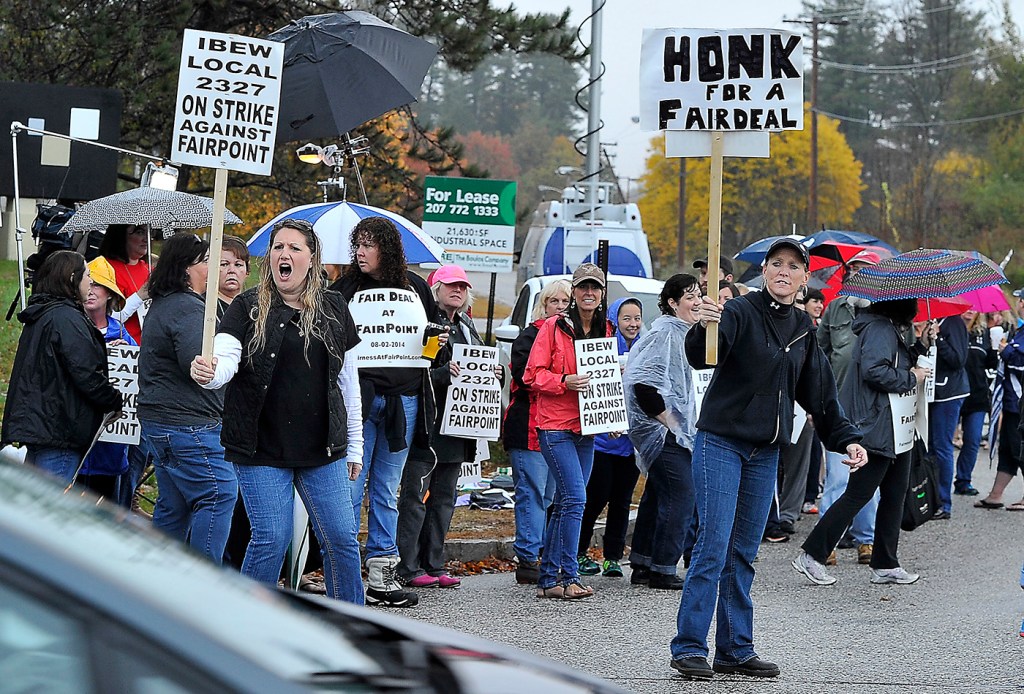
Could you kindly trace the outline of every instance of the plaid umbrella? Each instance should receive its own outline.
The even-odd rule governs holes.
[[[141,187],[92,200],[78,209],[62,230],[68,232],[104,231],[109,224],[148,224],[153,228],[168,231],[179,229],[194,229],[211,226],[213,221],[213,202],[211,198],[180,192],[147,187]],[[232,212],[225,210],[224,224],[239,224],[243,221]]]
[[[872,302],[916,298],[954,297],[975,289],[1008,281],[998,265],[980,253],[973,251],[918,249],[882,261],[875,265],[864,268],[845,282],[840,294],[868,299]]]

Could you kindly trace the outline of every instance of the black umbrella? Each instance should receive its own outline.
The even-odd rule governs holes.
[[[339,136],[375,117],[416,100],[427,72],[437,52],[436,46],[397,28],[366,12],[350,11],[304,17],[271,34],[268,39],[285,43],[285,50],[277,141],[282,142]]]

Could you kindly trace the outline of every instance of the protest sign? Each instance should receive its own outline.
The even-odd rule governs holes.
[[[140,425],[136,413],[139,388],[138,383],[139,375],[138,364],[139,346],[107,346],[108,373],[110,382],[123,396],[123,417],[109,424],[100,436],[98,441],[137,445],[140,441]]]
[[[913,389],[905,393],[889,393],[889,397],[894,438],[895,453],[899,454],[908,451],[913,447],[915,430],[918,426],[917,417],[919,406],[919,402],[923,401],[921,390],[916,384]]]
[[[171,154],[173,162],[212,168],[240,171],[258,175],[270,175],[277,126],[284,47],[282,43],[249,37],[186,29],[183,38]]]
[[[579,404],[582,434],[587,435],[601,433],[626,432],[628,428],[623,386],[617,355],[617,337],[581,340],[575,344],[577,374],[587,374],[590,378],[587,389],[579,392]]]
[[[495,372],[498,361],[498,349],[493,347],[459,344],[454,344],[452,360],[459,365],[459,375],[452,377],[448,391],[440,430],[441,434],[455,437],[495,441],[499,439],[502,416],[501,397],[501,386]]]
[[[640,65],[640,119],[643,130],[776,131],[803,128],[803,55],[800,34],[776,29],[748,29],[728,30],[668,28],[643,30]]]
[[[700,370],[692,370],[692,376],[693,392],[696,408],[696,413],[699,418],[705,395],[711,382],[714,373],[714,369],[702,369]]]
[[[349,354],[355,356],[358,367],[393,368],[402,367],[425,368],[430,367],[430,360],[423,358],[423,337],[427,323],[426,314],[417,294],[409,290],[384,288],[357,291],[348,305],[361,341]]]
[[[517,185],[515,181],[429,176],[425,179],[424,196],[424,211],[422,228],[444,248],[443,260],[447,263],[458,264],[468,271],[497,272],[511,272],[513,265]]]

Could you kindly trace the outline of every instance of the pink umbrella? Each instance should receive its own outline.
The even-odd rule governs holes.
[[[1010,310],[1010,306],[1005,297],[1000,287],[996,285],[992,285],[970,291],[963,294],[958,298],[970,302],[970,309],[983,313],[991,313],[1006,310]]]

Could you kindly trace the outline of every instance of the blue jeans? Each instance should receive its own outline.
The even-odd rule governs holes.
[[[534,563],[538,561],[543,544],[546,513],[553,500],[556,485],[552,474],[541,452],[522,449],[512,449],[508,451],[512,469],[515,494],[514,512],[516,527],[516,535],[513,545],[514,550],[521,563]]]
[[[354,515],[358,527],[364,490],[369,494],[368,528],[365,559],[383,556],[397,556],[398,489],[414,432],[419,403],[417,395],[388,397],[401,397],[406,421],[405,449],[395,452],[390,451],[384,426],[385,396],[374,396],[369,412],[364,412],[363,434],[364,438],[363,468],[358,478],[353,484],[352,502]]]
[[[706,658],[708,654],[707,637],[717,601],[716,663],[742,663],[756,656],[753,646],[753,608],[750,592],[754,576],[753,562],[756,557],[765,528],[769,509],[775,489],[779,451],[776,447],[760,448],[744,442],[698,430],[693,459],[693,478],[700,521],[696,543],[682,593],[677,619],[677,634],[670,646],[673,659],[692,657]]]
[[[128,471],[121,475],[119,479],[117,503],[126,508],[130,508],[137,488],[149,460],[150,449],[145,437],[141,435],[139,445],[128,446]]]
[[[242,574],[276,588],[286,552],[293,536],[293,509],[296,490],[307,511],[320,547],[327,593],[330,597],[361,605],[364,601],[359,548],[357,537],[358,526],[349,511],[351,507],[351,487],[346,461],[340,460],[325,465],[307,468],[284,468],[250,465],[234,465],[252,530],[242,566]]]
[[[964,398],[939,402],[933,402],[930,407],[929,418],[929,449],[935,461],[938,479],[938,489],[941,511],[950,512],[952,500],[951,495],[954,473],[954,448],[952,442]]]
[[[77,451],[68,449],[45,447],[40,447],[29,445],[26,452],[26,462],[42,470],[66,484],[70,484],[83,458],[84,451]]]
[[[568,431],[555,431],[539,430],[539,439],[543,456],[554,476],[556,489],[544,539],[544,550],[541,562],[538,586],[543,589],[579,582],[577,553],[583,513],[586,501],[586,487],[593,464],[594,442],[593,436],[585,436]]]
[[[222,563],[238,489],[235,472],[224,458],[224,450],[220,442],[221,424],[187,426],[162,424],[147,420],[140,420],[153,454],[159,493],[153,516],[153,525],[168,535],[188,544],[218,564]]]
[[[956,474],[954,482],[954,488],[962,492],[971,486],[972,476],[981,444],[983,427],[986,414],[985,410],[961,414],[962,432],[962,446],[956,461]]]
[[[819,505],[819,518],[825,514],[830,506],[840,498],[847,488],[850,478],[850,468],[841,462],[845,458],[845,454],[826,451],[826,473],[823,493]],[[858,544],[874,544],[875,524],[880,495],[877,490],[869,502],[855,515],[850,528],[854,541]]]
[[[685,537],[691,525],[694,512],[694,488],[692,470],[692,455],[690,451],[678,445],[673,434],[666,435],[665,445],[648,472],[645,490],[638,508],[630,556],[630,565],[647,567],[652,571],[664,574],[675,575],[679,560],[683,554]]]

